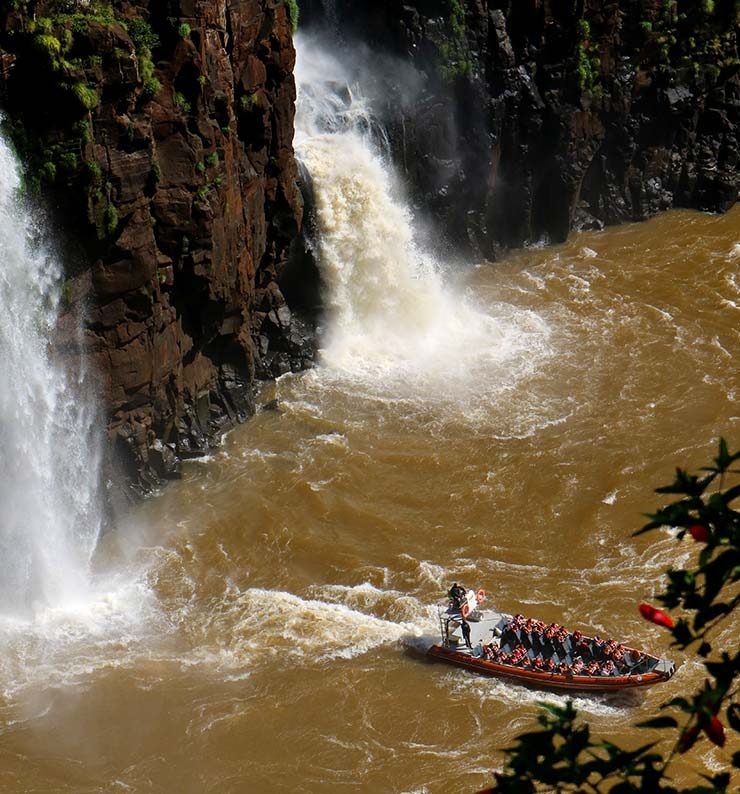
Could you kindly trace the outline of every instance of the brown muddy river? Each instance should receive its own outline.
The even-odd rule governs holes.
[[[413,650],[436,631],[434,605],[454,580],[488,589],[498,607],[633,642],[658,654],[667,651],[665,633],[640,619],[635,605],[657,592],[662,571],[695,551],[666,534],[629,537],[657,501],[652,489],[670,481],[675,464],[694,468],[709,462],[720,434],[739,446],[740,211],[739,207],[723,218],[681,211],[638,225],[574,235],[565,246],[524,250],[497,264],[455,268],[438,303],[431,325],[446,338],[429,341],[424,333],[404,350],[393,346],[397,327],[379,329],[390,344],[380,351],[349,334],[331,344],[323,367],[265,388],[261,401],[277,398],[280,411],[266,411],[227,437],[209,459],[186,465],[185,478],[139,508],[97,551],[95,597],[72,612],[48,610],[33,623],[4,631],[0,659],[0,789],[4,792],[312,792],[472,792],[487,784],[512,738],[532,725],[540,699],[563,703],[562,697],[501,683],[426,661]],[[630,726],[653,715],[659,702],[698,686],[702,668],[674,651],[680,669],[672,680],[645,693],[575,698],[596,733],[631,745],[650,736]],[[705,740],[675,765],[676,780],[687,783],[729,761],[733,748],[716,749]],[[738,623],[725,629],[724,642],[737,643]]]

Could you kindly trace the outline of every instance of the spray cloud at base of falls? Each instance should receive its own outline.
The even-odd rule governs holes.
[[[367,382],[378,379],[399,381],[414,388],[443,377],[450,387],[456,382],[480,392],[495,382],[516,380],[532,371],[538,361],[548,354],[549,328],[539,316],[501,305],[493,317],[449,285],[455,276],[427,250],[419,238],[411,211],[402,197],[387,153],[388,141],[360,84],[319,39],[296,37],[298,98],[295,151],[310,175],[315,205],[316,249],[329,319],[324,341],[323,361],[329,371]]]
[[[53,360],[49,347],[56,326],[61,293],[62,271],[56,259],[36,241],[43,236],[29,209],[18,199],[21,182],[18,165],[9,145],[0,138],[0,360],[5,378],[0,400],[0,615],[28,615],[38,609],[63,607],[85,599],[89,564],[100,531],[101,515],[98,499],[99,446],[94,429],[94,408],[91,400],[84,399],[81,375],[74,377]]]

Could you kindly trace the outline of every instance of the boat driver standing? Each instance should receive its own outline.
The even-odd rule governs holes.
[[[466,589],[455,582],[448,592],[448,596],[453,605],[456,609],[460,609],[466,598]]]
[[[461,628],[462,632],[465,642],[467,648],[472,650],[471,637],[471,631],[470,626],[467,621],[463,617],[461,624]]]

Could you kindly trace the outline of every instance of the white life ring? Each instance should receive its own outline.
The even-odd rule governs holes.
[[[476,600],[478,604],[482,603],[485,599],[486,595],[485,590],[481,588],[476,593]]]
[[[470,612],[470,607],[468,603],[467,602],[462,605],[461,610],[461,614],[463,618],[467,618]]]

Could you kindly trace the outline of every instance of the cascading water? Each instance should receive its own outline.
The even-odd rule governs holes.
[[[52,360],[48,343],[56,325],[62,272],[54,257],[33,241],[39,236],[34,219],[18,198],[21,181],[15,156],[6,142],[0,138],[0,362],[4,375],[4,386],[0,393],[0,615],[29,615],[37,608],[71,605],[85,596],[89,562],[99,534],[100,518],[97,496],[98,447],[94,440],[92,407],[80,395],[81,382],[76,382]]]
[[[528,312],[508,317],[506,307],[495,317],[481,311],[443,282],[444,269],[418,241],[409,209],[398,195],[383,130],[373,116],[369,100],[338,59],[323,49],[319,40],[296,37],[298,98],[295,149],[311,178],[314,190],[318,257],[329,317],[323,360],[330,370],[366,380],[396,379],[417,389],[420,382],[436,376],[469,380],[476,390],[485,389],[503,362],[507,363],[506,379],[512,372],[507,362],[518,361],[518,372],[524,372],[535,348],[544,349],[548,332],[543,320]]]

